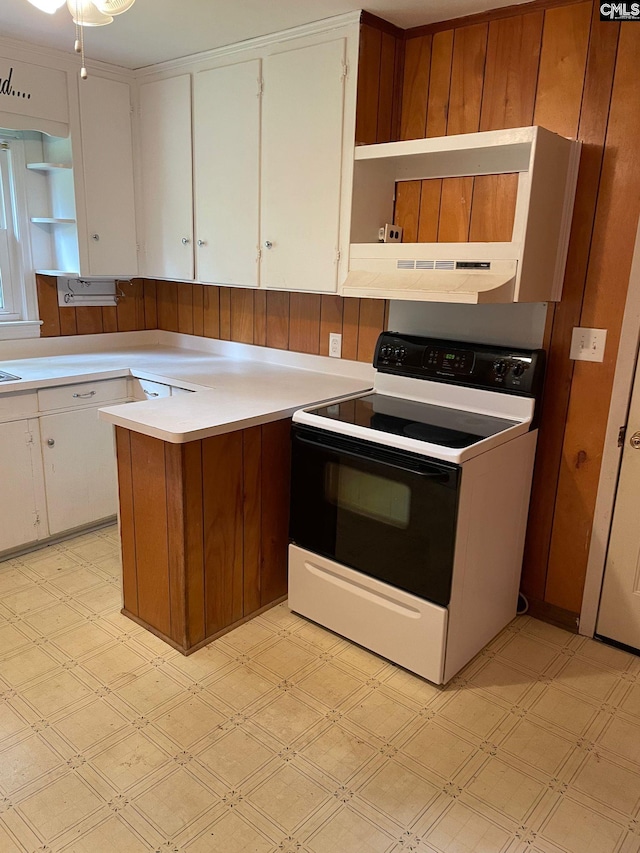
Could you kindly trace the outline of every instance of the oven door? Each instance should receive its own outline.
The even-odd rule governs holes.
[[[294,424],[292,442],[291,541],[298,546],[443,606],[449,604],[454,553],[460,470],[458,466],[371,442]]]

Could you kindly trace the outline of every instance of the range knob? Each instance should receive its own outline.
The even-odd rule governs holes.
[[[394,355],[397,361],[403,361],[406,356],[407,352],[404,347],[396,347],[394,350]]]
[[[380,356],[383,358],[387,358],[391,355],[393,351],[392,347],[388,346],[389,345],[384,345],[383,347],[382,345],[380,352]]]
[[[494,374],[499,377],[504,377],[508,370],[508,364],[505,360],[499,359],[494,362],[493,366]]]
[[[516,362],[512,369],[512,375],[517,378],[521,377],[525,371],[526,365],[522,362]]]

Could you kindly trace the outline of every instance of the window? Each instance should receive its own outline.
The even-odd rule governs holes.
[[[38,336],[40,323],[37,319],[38,313],[35,278],[31,256],[32,246],[30,234],[27,192],[25,150],[25,132],[0,129],[0,339],[30,337]]]
[[[15,204],[15,192],[12,174],[11,142],[0,140],[0,321],[15,320],[22,319],[21,281],[22,277],[18,250],[19,234]]]

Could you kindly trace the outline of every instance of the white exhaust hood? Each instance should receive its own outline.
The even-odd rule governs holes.
[[[425,244],[396,244],[397,257],[389,257],[389,244],[357,244],[351,246],[350,269],[342,288],[342,295],[347,296],[369,298],[387,298],[392,294],[394,299],[473,304],[513,302],[517,272],[517,259],[484,259],[484,252],[477,252],[475,261],[464,258],[441,258],[425,257]],[[466,256],[470,244],[464,246]]]
[[[541,302],[560,299],[562,289],[581,147],[579,142],[561,137],[541,127],[529,127],[360,146],[355,149],[348,272],[338,292],[343,296],[473,304],[488,303]],[[511,239],[505,242],[417,243],[376,243],[381,225],[393,222],[396,182],[499,174],[518,173],[517,195]]]

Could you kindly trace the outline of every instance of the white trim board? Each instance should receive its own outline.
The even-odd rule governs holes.
[[[639,222],[636,239],[622,326],[604,445],[592,530],[578,633],[592,638],[595,632],[606,561],[612,519],[615,503],[622,452],[622,448],[618,447],[618,434],[621,426],[626,425],[632,389],[634,381],[640,334],[640,226]]]

